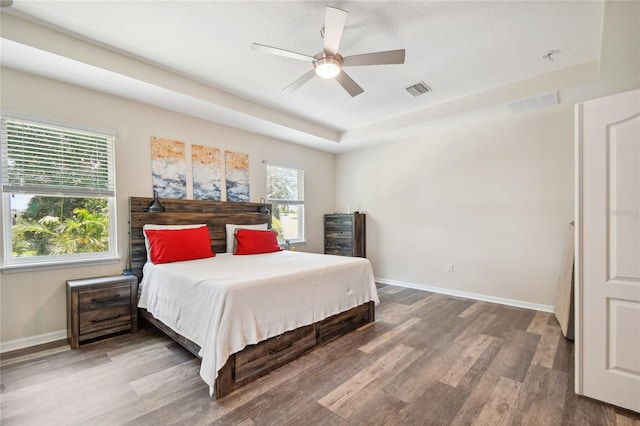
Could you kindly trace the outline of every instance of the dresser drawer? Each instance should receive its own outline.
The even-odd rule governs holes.
[[[353,233],[350,229],[348,230],[338,230],[326,229],[325,234],[325,238],[328,240],[337,239],[352,240],[353,238]]]
[[[130,306],[131,300],[131,287],[128,285],[124,285],[115,287],[97,290],[92,290],[80,291],[78,296],[79,308],[80,312],[92,310],[101,309],[108,307],[123,305]]]
[[[235,376],[236,382],[249,382],[265,374],[276,369],[294,359],[316,345],[316,334],[314,325],[309,325],[283,334],[280,336],[274,337],[255,345],[248,346],[243,351],[236,354],[236,374]]]
[[[353,252],[353,240],[328,239],[325,243],[325,254],[339,254],[344,255],[351,256]]]
[[[349,215],[325,215],[325,225],[328,227],[332,227],[351,228],[353,225],[353,216]]]
[[[353,251],[352,247],[326,246],[325,249],[325,254],[330,255],[348,256],[352,256],[353,255]]]

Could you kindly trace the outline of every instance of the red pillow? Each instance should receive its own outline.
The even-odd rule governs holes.
[[[156,230],[148,229],[144,231],[149,241],[151,260],[154,264],[158,264],[213,257],[216,255],[211,251],[211,242],[208,227],[204,227],[185,229],[172,229]]]
[[[273,230],[263,230],[241,229],[237,229],[235,233],[236,245],[235,255],[245,255],[275,252],[283,250],[278,246],[277,239],[277,232]]]

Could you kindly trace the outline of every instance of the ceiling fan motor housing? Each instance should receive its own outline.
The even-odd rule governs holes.
[[[343,63],[343,59],[341,55],[337,54],[333,54],[325,52],[322,52],[314,56],[313,64],[317,75],[321,77],[326,79],[333,78],[340,73]]]

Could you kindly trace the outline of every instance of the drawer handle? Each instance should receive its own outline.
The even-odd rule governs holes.
[[[97,323],[111,320],[119,318],[121,315],[122,314],[118,314],[110,317],[100,319],[96,319],[92,320],[92,323]]]
[[[101,299],[91,298],[91,302],[94,303],[100,303],[114,301],[120,299],[120,294],[116,294],[114,297],[110,297]]]
[[[269,352],[269,354],[273,355],[285,350],[292,347],[293,346],[293,342],[289,342],[288,344],[280,348],[276,349],[271,349]]]

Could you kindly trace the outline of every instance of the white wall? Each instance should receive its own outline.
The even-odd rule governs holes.
[[[223,126],[105,94],[3,68],[1,76],[1,105],[3,109],[68,122],[117,130],[116,159],[118,213],[118,247],[120,255],[125,257],[128,240],[128,196],[152,196],[151,153],[151,136],[164,137],[183,141],[188,144],[207,145],[249,154],[250,168],[250,198],[255,202],[266,196],[266,168],[261,160],[270,160],[277,164],[303,168],[305,170],[307,243],[298,247],[300,251],[323,252],[323,214],[333,210],[335,195],[334,167],[335,155]],[[124,266],[124,259],[120,263],[32,272],[0,273],[0,341],[4,343],[60,332],[66,328],[65,281],[71,279],[121,273]],[[190,177],[190,162],[186,172]]]
[[[553,305],[557,280],[560,270],[568,225],[573,219],[573,107],[563,105],[498,119],[493,121],[425,133],[421,138],[338,155],[336,163],[336,207],[345,212],[349,202],[352,209],[367,213],[367,251],[377,278],[413,286],[432,286],[455,292],[464,292],[509,299],[534,304]],[[454,273],[447,273],[448,263],[454,264]]]
[[[367,254],[373,264],[375,275],[382,280],[417,287],[436,287],[455,294],[459,292],[519,301],[548,308],[553,305],[568,224],[573,218],[573,147],[573,103],[640,88],[640,2],[605,1],[599,77],[595,80],[560,90],[560,106],[474,124],[462,123],[456,128],[427,131],[417,140],[399,140],[394,144],[338,155],[336,162],[336,208],[345,211],[349,202],[352,209],[367,212]],[[445,272],[448,263],[454,264],[454,273]]]

